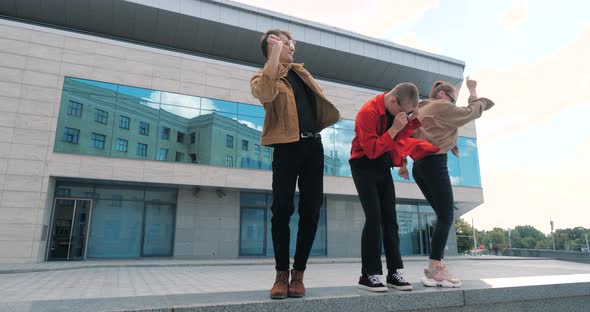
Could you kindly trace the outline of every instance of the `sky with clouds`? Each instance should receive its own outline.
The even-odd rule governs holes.
[[[463,217],[470,221],[473,217],[477,228],[484,229],[513,227],[517,225],[532,225],[547,234],[550,230],[549,219],[554,219],[556,228],[582,226],[590,229],[590,204],[585,194],[590,172],[590,41],[590,1],[578,0],[507,0],[485,1],[459,0],[364,0],[360,6],[357,0],[310,0],[288,1],[266,0],[237,0],[243,3],[290,15],[461,60],[466,62],[465,75],[478,80],[478,95],[492,98],[497,105],[477,121],[479,155],[485,203]],[[459,97],[460,102],[465,103],[468,93],[462,90]]]

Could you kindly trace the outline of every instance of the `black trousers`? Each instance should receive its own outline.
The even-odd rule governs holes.
[[[381,251],[382,245],[385,252],[387,269],[391,271],[403,268],[403,264],[400,251],[398,228],[395,204],[396,199],[394,185],[389,166],[385,165],[383,158],[371,160],[366,157],[350,160],[352,175],[366,219],[362,233],[361,244],[362,268],[361,273],[371,275],[382,274]]]
[[[413,177],[426,199],[437,215],[436,225],[432,235],[431,244],[431,253],[429,258],[433,260],[442,260],[444,256],[444,249],[448,239],[449,231],[453,224],[454,220],[454,201],[451,183],[448,171],[447,162],[447,154],[441,154],[439,155],[431,155],[414,162],[412,171]]]
[[[294,210],[294,197],[296,181],[299,188],[299,205],[298,209],[299,217],[296,248],[293,269],[302,271],[306,269],[306,264],[310,254],[315,237],[319,219],[319,212],[323,199],[323,185],[324,153],[321,139],[310,138],[287,144],[278,144],[274,147],[272,167],[273,175],[272,190],[273,194],[271,227],[276,267],[276,271],[284,271],[289,269],[290,230],[289,223]]]

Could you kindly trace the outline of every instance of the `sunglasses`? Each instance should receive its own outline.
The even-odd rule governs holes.
[[[284,45],[288,47],[289,49],[293,49],[294,51],[296,43],[294,40],[289,40],[287,41],[282,41]]]
[[[456,103],[456,99],[451,96],[448,92],[444,91],[443,91],[451,101],[452,104],[455,104]]]

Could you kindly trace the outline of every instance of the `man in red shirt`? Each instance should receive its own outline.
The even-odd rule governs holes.
[[[387,286],[400,290],[411,290],[412,286],[396,270],[404,268],[399,247],[398,227],[395,206],[395,191],[390,169],[393,165],[406,167],[401,162],[402,158],[409,155],[418,157],[438,151],[437,148],[421,140],[409,138],[414,128],[419,127],[420,122],[413,113],[419,102],[418,90],[415,85],[408,83],[397,84],[391,91],[376,96],[363,105],[357,115],[355,123],[355,136],[352,142],[350,164],[353,178],[366,218],[361,240],[362,270],[358,287],[370,291],[388,291],[379,278],[382,273],[381,252],[382,240],[388,269]],[[399,173],[407,179],[407,170],[403,170]]]

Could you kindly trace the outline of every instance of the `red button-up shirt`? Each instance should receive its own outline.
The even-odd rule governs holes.
[[[388,152],[395,167],[400,167],[404,157],[409,156],[416,160],[437,152],[439,148],[425,141],[415,139],[410,137],[415,129],[421,126],[420,122],[417,118],[410,120],[406,126],[393,138],[387,132],[387,115],[385,110],[384,99],[385,92],[374,97],[362,106],[357,115],[355,122],[355,137],[353,138],[351,150],[351,159],[360,158],[366,156],[370,159],[375,159]]]

